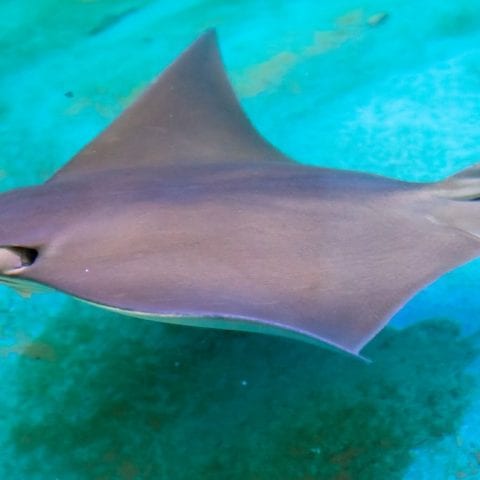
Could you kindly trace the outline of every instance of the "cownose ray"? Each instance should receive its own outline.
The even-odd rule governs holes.
[[[0,195],[0,281],[21,288],[39,284],[59,290],[85,301],[127,314],[183,324],[273,333],[320,342],[356,355],[416,291],[446,272],[480,254],[480,178],[480,166],[475,166],[443,181],[429,184],[410,183],[369,174],[299,165],[275,149],[258,134],[243,113],[223,69],[214,31],[208,31],[180,56],[133,105],[43,185],[10,191]]]

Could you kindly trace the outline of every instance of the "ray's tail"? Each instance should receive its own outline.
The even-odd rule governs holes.
[[[473,201],[480,200],[480,163],[478,163],[449,177],[442,181],[436,182],[431,185],[432,189],[442,196],[448,198],[461,201]]]
[[[441,223],[460,230],[470,235],[475,237],[480,241],[480,163],[476,164],[449,177],[442,181],[429,184],[428,189],[439,201],[434,203],[433,218]]]

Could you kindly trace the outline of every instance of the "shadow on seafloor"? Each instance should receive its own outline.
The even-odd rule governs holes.
[[[411,460],[411,449],[424,448],[457,431],[475,385],[466,370],[479,353],[476,337],[461,337],[457,326],[450,320],[428,320],[400,331],[385,329],[363,352],[374,361],[370,364],[306,344],[268,336],[169,326],[108,313],[69,302],[66,308],[34,342],[44,348],[26,349],[17,361],[18,407],[11,415],[9,468],[20,478],[104,479],[209,479],[360,480],[401,479]]]

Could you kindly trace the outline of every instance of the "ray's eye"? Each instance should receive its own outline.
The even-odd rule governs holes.
[[[22,269],[30,266],[34,263],[38,256],[38,250],[33,248],[16,246],[5,246],[0,248],[0,274],[13,274],[17,273]]]

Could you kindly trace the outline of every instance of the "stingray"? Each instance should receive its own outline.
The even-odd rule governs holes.
[[[412,183],[365,173],[315,167],[297,163],[269,144],[253,127],[242,110],[223,68],[214,31],[207,31],[162,73],[136,102],[43,185],[9,191],[0,195],[0,281],[16,288],[49,287],[104,308],[130,315],[180,324],[277,334],[321,343],[356,355],[417,291],[447,271],[480,255],[480,165],[435,183]]]

